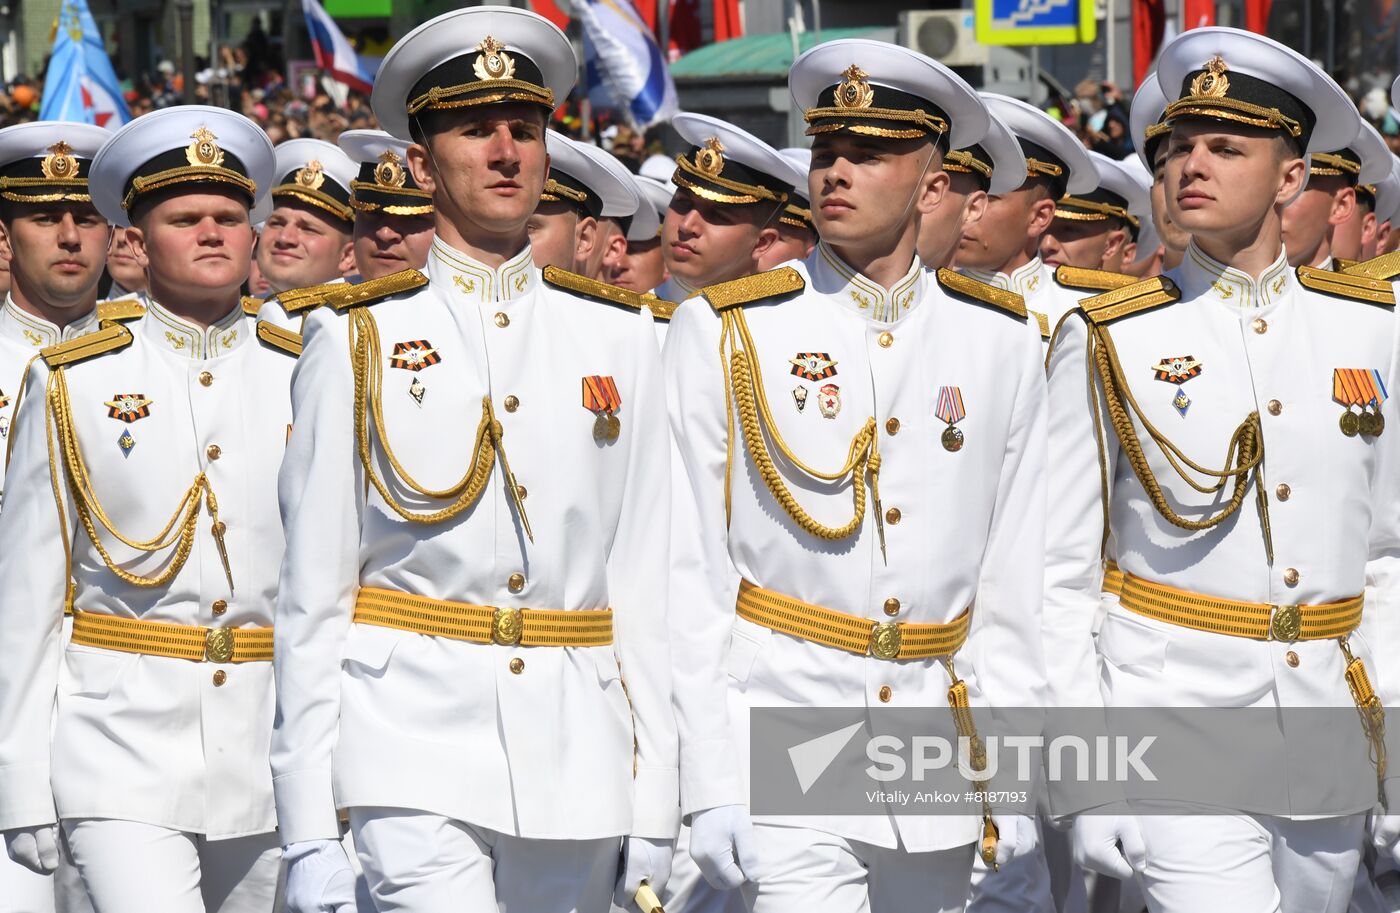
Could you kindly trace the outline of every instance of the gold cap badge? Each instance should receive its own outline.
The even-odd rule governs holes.
[[[379,162],[374,171],[375,181],[380,187],[399,188],[405,187],[406,182],[406,174],[401,164],[402,160],[398,154],[392,150],[387,150],[379,156]]]
[[[78,169],[77,159],[72,154],[72,146],[61,140],[48,147],[49,154],[41,162],[42,176],[49,179],[66,179],[76,177]]]
[[[480,53],[473,65],[473,70],[478,79],[483,81],[507,79],[513,78],[515,73],[515,63],[512,57],[504,52],[504,45],[492,37],[488,35],[475,49]]]
[[[718,137],[709,137],[695,154],[695,165],[703,173],[710,176],[717,176],[722,172],[724,164],[723,152],[724,148]]]
[[[221,167],[224,160],[224,151],[216,144],[217,137],[205,127],[202,126],[190,136],[195,141],[186,148],[186,158],[189,165],[197,167]]]
[[[873,90],[867,82],[868,76],[858,65],[853,64],[842,73],[844,80],[837,89],[835,95],[836,107],[850,109],[869,108],[873,101]]]
[[[1205,71],[1194,78],[1190,86],[1190,95],[1202,97],[1225,97],[1230,85],[1228,78],[1225,74],[1228,68],[1224,60],[1217,55],[1205,63]]]
[[[311,190],[319,190],[325,179],[322,164],[317,159],[312,159],[296,173],[296,184]]]

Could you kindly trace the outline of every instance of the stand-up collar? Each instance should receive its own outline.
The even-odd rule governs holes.
[[[819,242],[805,262],[814,290],[831,297],[874,322],[887,323],[897,321],[917,305],[923,297],[927,273],[916,257],[912,259],[909,270],[888,290],[858,272],[847,264],[825,242]]]
[[[1054,279],[1040,258],[1036,256],[1025,264],[1008,273],[968,268],[962,270],[963,273],[986,284],[1021,295],[1023,299],[1030,300],[1049,290]]]
[[[237,304],[222,318],[208,327],[202,327],[176,315],[153,299],[148,299],[146,313],[140,321],[140,332],[157,347],[196,360],[208,359],[229,353],[244,343],[249,334],[241,306]]]
[[[1293,272],[1288,263],[1286,252],[1281,250],[1277,259],[1255,279],[1241,271],[1225,265],[1201,251],[1192,240],[1174,277],[1181,289],[1184,298],[1205,297],[1220,303],[1240,308],[1255,308],[1272,304],[1287,295],[1293,286]]]
[[[3,306],[0,310],[0,338],[9,339],[37,353],[40,349],[81,336],[97,328],[96,311],[90,311],[63,328],[23,310],[7,295]]]
[[[531,249],[528,244],[516,255],[494,270],[454,248],[435,236],[431,247],[427,270],[430,282],[441,288],[450,300],[460,300],[476,304],[499,303],[525,297],[533,293],[539,282],[539,271],[533,263]]]

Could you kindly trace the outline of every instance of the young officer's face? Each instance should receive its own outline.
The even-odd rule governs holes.
[[[465,235],[509,235],[520,231],[536,208],[547,175],[548,159],[545,143],[545,115],[540,107],[524,104],[498,104],[464,112],[436,112],[425,121],[431,126],[427,147],[415,144],[409,148],[408,163],[417,184],[431,193],[439,222],[446,220]]]
[[[154,285],[159,285],[164,294],[224,292],[238,289],[249,275],[254,233],[250,225],[247,199],[236,193],[211,191],[175,194],[154,204],[127,233],[137,256],[145,262]]]
[[[1172,222],[1191,235],[1227,234],[1257,226],[1274,207],[1292,199],[1298,191],[1302,175],[1301,161],[1291,150],[1282,154],[1278,135],[1250,128],[1238,128],[1204,120],[1185,120],[1174,125],[1167,147],[1164,176],[1166,209]]]
[[[939,205],[948,187],[947,175],[942,172],[934,146],[929,139],[900,140],[830,132],[815,137],[809,174],[809,190],[813,216],[822,239],[839,247],[888,246],[889,239],[905,230],[911,221]]]
[[[34,205],[12,204],[13,212],[5,227],[10,267],[28,294],[40,298],[48,307],[63,307],[90,303],[88,297],[100,279],[108,244],[109,226],[92,205],[85,203],[55,203]]]

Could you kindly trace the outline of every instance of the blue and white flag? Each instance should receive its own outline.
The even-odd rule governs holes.
[[[654,37],[629,0],[572,0],[573,14],[583,26],[587,83],[590,99],[596,107],[618,110],[631,126],[643,129],[669,119],[678,109],[676,90],[664,57]]]
[[[40,119],[87,123],[114,130],[131,119],[100,32],[84,0],[64,0],[59,13],[41,104]]]
[[[302,7],[306,26],[310,37],[317,66],[336,80],[363,94],[371,93],[373,77],[363,65],[350,43],[318,0],[302,0]]]

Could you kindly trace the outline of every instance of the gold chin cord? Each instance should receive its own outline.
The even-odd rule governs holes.
[[[483,396],[481,417],[476,433],[471,464],[461,479],[449,488],[433,489],[423,486],[410,475],[399,460],[388,440],[382,408],[383,357],[377,324],[368,308],[355,308],[350,312],[349,337],[354,383],[354,423],[359,457],[369,480],[389,507],[405,520],[418,523],[431,524],[449,521],[470,508],[478,501],[488,482],[496,459],[499,454],[506,486],[528,538],[534,540],[517,484],[505,456],[502,441],[502,427],[495,417],[490,398]],[[378,441],[398,483],[427,499],[451,501],[447,506],[432,512],[415,511],[396,500],[388,485],[375,469],[371,441],[371,420],[374,436]]]
[[[1213,528],[1231,517],[1240,509],[1251,480],[1255,482],[1257,507],[1268,561],[1273,563],[1273,550],[1267,496],[1258,476],[1265,455],[1259,412],[1251,412],[1231,435],[1223,469],[1213,470],[1200,465],[1189,458],[1146,418],[1131,392],[1107,327],[1090,323],[1088,356],[1089,386],[1096,401],[1099,394],[1094,374],[1102,384],[1104,404],[1110,422],[1126,457],[1157,511],[1167,521],[1182,529],[1197,531]],[[1213,515],[1200,519],[1190,519],[1182,516],[1171,507],[1149,463],[1133,422],[1134,415],[1141,422],[1146,434],[1161,451],[1179,477],[1197,491],[1209,495],[1218,494],[1233,480],[1231,495],[1223,507]],[[1100,464],[1104,489],[1104,535],[1109,534],[1106,466]],[[1103,436],[1098,405],[1095,401],[1093,410],[1096,434],[1102,444]],[[1216,480],[1211,484],[1200,484],[1191,476],[1191,472]]]
[[[883,519],[878,484],[880,464],[877,424],[872,416],[852,439],[845,464],[835,472],[822,472],[807,465],[795,455],[778,430],[770,409],[754,342],[741,309],[729,309],[724,312],[720,348],[721,361],[727,366],[726,407],[728,426],[725,483],[726,518],[730,514],[733,466],[734,410],[737,406],[744,443],[764,483],[776,501],[801,529],[820,539],[837,540],[848,537],[858,531],[863,522],[867,504],[865,480],[868,476],[882,558],[886,555]],[[767,438],[772,440],[784,460],[798,471],[818,481],[841,482],[849,475],[852,481],[854,508],[852,520],[838,527],[824,525],[811,516],[798,502],[785,482],[768,449]]]
[[[62,483],[59,477],[61,465],[78,519],[109,570],[122,581],[136,587],[151,588],[163,586],[179,573],[192,551],[202,501],[211,518],[211,529],[232,593],[233,585],[231,569],[224,541],[225,525],[219,520],[217,500],[205,473],[198,474],[181,499],[177,508],[160,532],[146,541],[133,539],[117,530],[95,494],[76,433],[64,368],[52,370],[46,385],[46,426],[48,431],[51,480],[57,505],[63,516]],[[136,575],[118,566],[103,543],[97,528],[98,524],[121,543],[139,552],[152,553],[174,547],[174,554],[163,570],[154,576]],[[70,609],[74,589],[71,577],[71,546],[64,531],[65,554],[70,571],[67,600]]]

